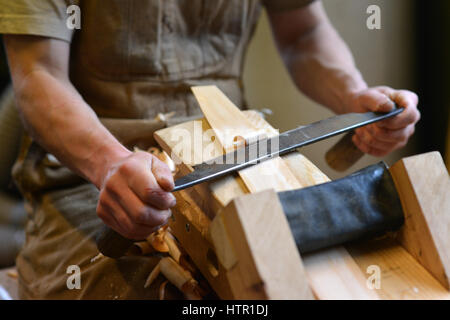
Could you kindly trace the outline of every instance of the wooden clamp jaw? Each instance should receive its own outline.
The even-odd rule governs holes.
[[[398,235],[398,240],[407,251],[445,287],[450,290],[450,178],[442,158],[438,152],[429,153],[405,158],[397,162],[390,170],[397,188],[405,215],[405,223]]]
[[[234,299],[309,299],[313,298],[307,279],[306,274],[287,222],[276,194],[273,190],[267,190],[259,193],[242,196],[234,200],[214,218],[210,228],[210,234],[219,261],[226,271],[232,294]]]

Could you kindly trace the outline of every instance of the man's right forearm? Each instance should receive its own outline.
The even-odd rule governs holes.
[[[25,49],[29,52],[34,51],[34,55],[39,55],[40,50],[50,49],[36,42],[30,42],[27,49],[16,40],[6,38],[6,44],[18,107],[22,118],[28,132],[44,147],[53,154],[64,164],[100,188],[109,164],[116,162],[128,156],[130,152],[118,142],[100,122],[95,114],[82,98],[70,82],[66,72],[66,61],[52,62],[52,68],[46,68],[46,61],[40,61],[35,57],[25,57]],[[56,51],[55,54],[68,50],[66,43],[55,43],[51,49]],[[33,63],[23,63],[24,59],[35,59]],[[60,66],[54,69],[55,64]],[[60,59],[56,55],[54,59]]]

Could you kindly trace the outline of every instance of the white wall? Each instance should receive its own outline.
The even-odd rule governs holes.
[[[324,5],[331,20],[341,35],[353,51],[356,62],[369,85],[387,85],[399,88],[409,88],[413,87],[412,74],[414,60],[413,47],[413,26],[412,21],[413,7],[412,0],[323,0]],[[307,124],[331,116],[331,112],[313,102],[297,91],[290,79],[279,57],[273,42],[265,13],[259,23],[248,53],[244,73],[244,79],[247,100],[251,108],[269,108],[273,110],[274,114],[268,117],[269,122],[281,131],[293,128],[301,124]],[[335,172],[329,168],[323,158],[325,151],[340,138],[335,138],[303,148],[303,153],[333,179],[349,173],[342,174]],[[366,26],[367,15],[366,10],[370,4],[377,4],[381,7],[382,30],[368,30]],[[400,152],[396,152],[385,159],[387,163],[391,164],[402,156],[414,153],[414,141]],[[378,162],[379,158],[365,156],[351,171]]]

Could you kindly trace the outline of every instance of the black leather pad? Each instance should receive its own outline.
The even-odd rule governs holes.
[[[404,222],[404,218],[400,200],[390,173],[385,164],[381,162],[361,170],[344,178],[327,183],[297,190],[282,192],[278,194],[295,240],[300,253],[305,253],[364,238],[370,238],[382,235],[388,231],[394,231],[401,227]]]

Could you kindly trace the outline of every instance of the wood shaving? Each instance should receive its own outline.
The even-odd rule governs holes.
[[[7,272],[7,276],[11,278],[16,279],[18,278],[18,274],[17,271],[13,270],[11,270]]]
[[[148,288],[158,276],[160,273],[160,263],[158,263],[154,268],[148,277],[144,285],[144,288]]]
[[[159,300],[164,300],[165,294],[165,289],[168,282],[168,280],[164,281],[160,286],[159,291]]]
[[[104,257],[105,256],[101,253],[100,252],[97,256],[93,257],[90,261],[92,263]]]

